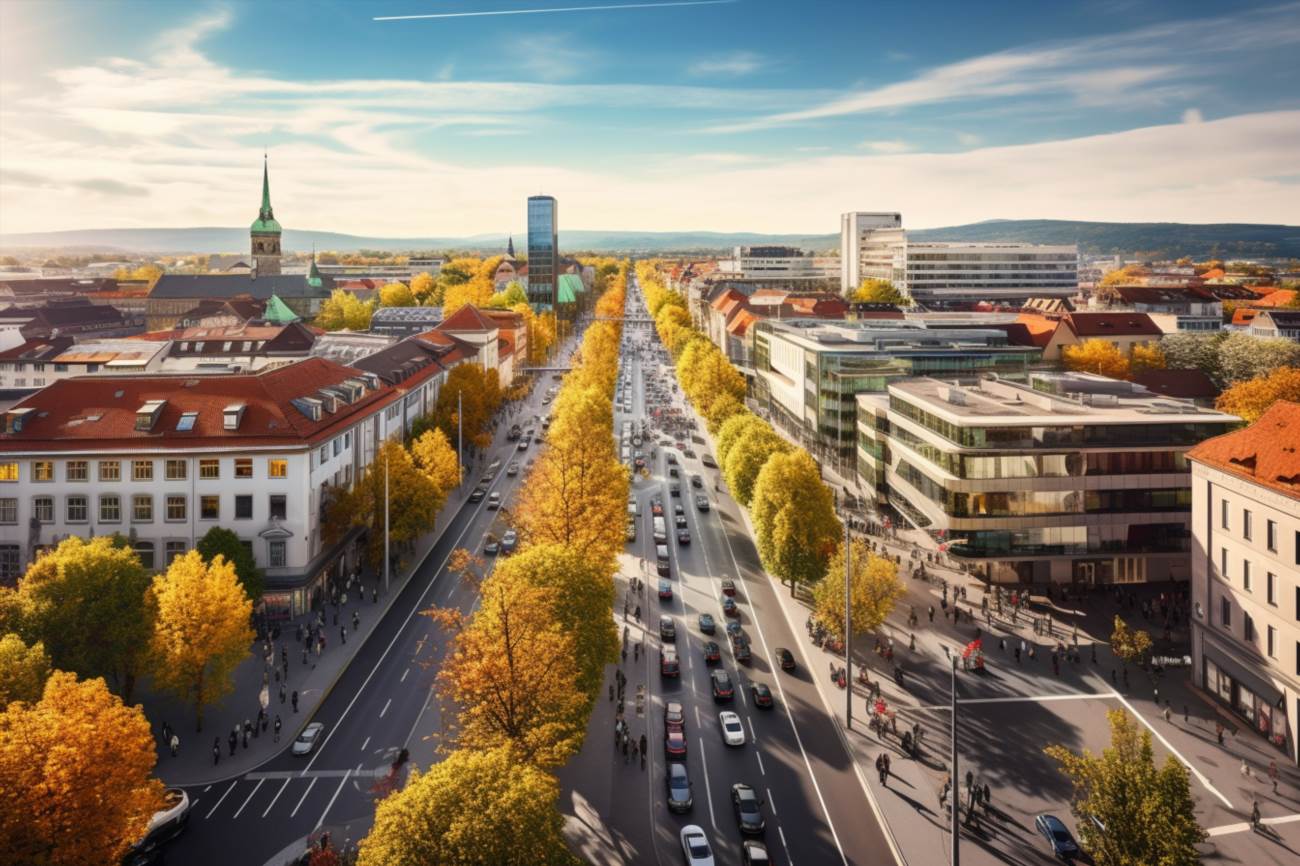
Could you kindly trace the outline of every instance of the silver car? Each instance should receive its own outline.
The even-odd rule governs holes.
[[[291,750],[293,755],[309,755],[323,738],[324,724],[319,722],[313,722],[308,724],[294,742]]]

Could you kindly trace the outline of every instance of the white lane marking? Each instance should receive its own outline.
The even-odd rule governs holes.
[[[360,748],[364,752],[366,749],[371,738],[367,737]]]
[[[289,778],[285,778],[282,785],[262,815],[264,819],[269,813],[271,809],[278,800],[279,796],[284,792],[288,785],[290,780]]]
[[[1249,822],[1241,822],[1232,824],[1219,826],[1207,829],[1207,833],[1211,838],[1251,830]],[[1264,825],[1273,826],[1291,823],[1300,821],[1300,814],[1292,814],[1263,819],[1260,823]]]
[[[322,825],[327,815],[347,781],[350,774],[349,770],[349,774],[345,774],[334,794],[325,808],[313,829],[313,832]]]
[[[765,787],[768,799],[767,804],[770,808],[774,816],[778,816],[778,812],[775,806],[774,799],[771,792],[770,787]]]
[[[756,751],[755,752],[761,774],[765,775],[765,768],[762,760],[761,753],[762,752]]]
[[[205,819],[210,819],[212,815],[219,807],[226,797],[238,783],[240,779],[235,779],[226,790],[218,801],[209,812],[205,815]]]
[[[386,702],[384,706],[379,715],[379,718],[383,718],[387,710],[391,704],[391,697]]]
[[[705,756],[704,742],[702,736],[699,739],[701,759],[701,763],[704,772],[706,791],[706,796],[710,814],[710,820],[715,832],[720,832],[716,822],[716,818],[712,800],[710,780],[708,771],[707,760]]]
[[[409,673],[409,667],[405,669],[398,683],[404,682],[406,678]]]
[[[788,848],[782,827],[778,825],[778,833],[780,837],[783,849],[786,851],[786,862],[791,866],[793,866],[793,861],[789,854]]]
[[[373,677],[414,616],[424,608],[425,598],[438,582],[451,556],[470,529],[476,522],[485,504],[483,501],[474,511],[441,563],[435,571],[429,584],[413,606],[407,616],[395,631],[389,643],[341,714],[338,720],[328,732],[325,739],[317,749],[315,754],[302,771],[303,776],[310,769],[336,731],[341,727],[342,723]],[[421,561],[412,572],[419,571],[426,560]],[[429,554],[436,548],[437,542],[430,547]],[[422,641],[427,641],[427,632]]]
[[[746,721],[749,727],[750,731],[751,741],[756,743],[757,739],[752,723],[752,717],[746,716]]]
[[[1232,803],[1220,792],[1214,787],[1203,773],[1189,761],[1153,726],[1119,693],[1113,692],[1113,696],[1159,740],[1170,753],[1190,770],[1208,791],[1212,792],[1227,808],[1233,808]]]
[[[254,788],[232,817],[232,820],[236,819],[251,800],[264,782],[266,780],[258,780],[258,781]]]
[[[317,781],[317,777],[313,777],[310,782],[306,790],[295,807],[290,816],[291,818],[295,816]]]
[[[212,786],[210,783],[209,785],[205,786],[202,793],[206,793],[211,790]]]

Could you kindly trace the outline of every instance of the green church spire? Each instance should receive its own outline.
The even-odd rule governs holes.
[[[251,231],[255,234],[281,234],[281,226],[275,219],[270,199],[269,188],[269,172],[266,157],[264,153],[264,165],[262,199],[258,217],[251,227]]]

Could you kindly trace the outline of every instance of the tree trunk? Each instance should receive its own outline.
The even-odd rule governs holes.
[[[197,677],[195,693],[196,725],[196,732],[202,732],[203,716],[203,707],[204,703],[203,696],[204,672],[200,671]]]

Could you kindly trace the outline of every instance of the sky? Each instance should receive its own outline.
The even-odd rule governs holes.
[[[275,215],[286,227],[391,237],[524,233],[526,196],[541,193],[557,196],[561,229],[834,233],[844,210],[898,210],[913,229],[1012,218],[1300,224],[1300,2],[1085,0],[1079,2],[750,0],[674,2],[611,0],[260,0],[3,0],[0,4],[0,233],[92,228],[243,225],[257,216],[263,152],[268,153]]]

